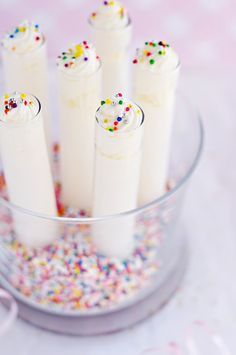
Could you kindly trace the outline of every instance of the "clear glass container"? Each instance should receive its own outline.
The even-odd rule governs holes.
[[[169,175],[166,193],[161,197],[134,210],[101,218],[89,218],[83,210],[79,214],[69,210],[66,217],[49,217],[23,209],[8,202],[3,175],[0,180],[0,284],[18,301],[20,318],[43,328],[63,333],[84,335],[99,334],[116,331],[128,327],[152,314],[166,303],[179,285],[186,266],[186,237],[183,231],[180,215],[186,189],[192,175],[198,164],[203,144],[203,129],[198,113],[182,95],[177,94],[171,145]],[[109,226],[113,223],[116,229],[120,222],[135,219],[134,243],[135,249],[132,255],[125,259],[104,256],[97,254],[91,235],[94,229]],[[14,220],[22,220],[29,231],[36,222],[45,225],[45,229],[54,224],[58,231],[58,238],[51,244],[38,250],[34,250],[20,244],[14,231]],[[59,161],[58,146],[55,145],[55,174],[57,174]],[[55,182],[56,191],[59,195],[59,183]]]

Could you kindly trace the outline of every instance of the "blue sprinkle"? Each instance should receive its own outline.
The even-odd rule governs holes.
[[[10,38],[14,38],[14,35],[12,34],[11,33]]]
[[[39,27],[39,25],[37,24],[35,24],[35,28],[38,29]]]
[[[122,121],[122,117],[117,117],[117,121],[119,122]]]
[[[17,27],[15,30],[15,33],[18,33],[19,31],[19,29]]]

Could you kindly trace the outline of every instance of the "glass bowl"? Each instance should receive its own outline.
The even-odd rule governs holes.
[[[0,181],[0,284],[17,300],[19,307],[19,316],[27,321],[43,328],[62,333],[81,335],[101,334],[116,331],[130,326],[140,321],[159,309],[167,302],[179,285],[185,269],[187,256],[186,239],[182,228],[183,224],[180,215],[186,189],[191,177],[197,166],[201,155],[203,144],[203,127],[197,112],[183,95],[177,93],[170,153],[170,162],[166,192],[163,196],[133,210],[115,215],[98,218],[91,218],[86,215],[86,211],[67,211],[67,216],[59,217],[51,217],[26,210],[7,201],[6,189],[3,174]],[[113,257],[108,258],[102,255],[97,254],[91,238],[94,229],[119,228],[124,231],[130,220],[135,220],[134,240],[135,249],[132,255],[125,259]],[[29,234],[36,224],[44,229],[58,228],[58,238],[51,244],[43,248],[35,250],[22,245],[18,241],[14,231],[14,223],[16,219],[22,222]],[[55,177],[57,175],[59,160],[58,145],[54,146]],[[60,185],[56,180],[55,184],[58,195]]]

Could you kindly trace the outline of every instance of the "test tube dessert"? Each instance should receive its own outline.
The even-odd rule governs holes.
[[[142,110],[134,103],[124,98],[122,94],[118,94],[101,102],[101,105],[96,113],[96,150],[95,167],[94,190],[93,208],[92,212],[94,217],[101,217],[109,215],[118,214],[136,208],[137,203],[140,168],[141,148],[144,116]],[[109,256],[124,257],[128,256],[132,251],[134,247],[134,217],[129,215],[126,216],[122,215],[122,217],[98,222],[93,226],[93,239],[99,253]]]
[[[145,123],[143,149],[139,195],[139,204],[143,205],[159,197],[166,191],[167,177],[169,161],[169,152],[172,124],[175,95],[175,90],[177,85],[179,70],[179,59],[177,55],[170,45],[164,42],[147,41],[142,48],[137,49],[136,57],[133,61],[134,67],[134,76],[133,80],[134,100],[141,106],[145,113],[146,118]]]
[[[103,65],[103,96],[106,97],[108,96],[113,92],[123,91],[126,95],[127,91],[129,79],[129,70],[128,50],[131,41],[132,29],[130,18],[126,10],[119,1],[104,1],[102,5],[94,12],[91,15],[89,19],[91,38],[92,41],[95,45],[99,54],[100,54]]]
[[[48,77],[47,66],[46,43],[45,38],[40,29],[38,24],[25,20],[6,34],[2,40],[2,55],[5,80],[5,90],[8,92],[13,92],[15,91],[31,93],[37,97],[41,101],[44,120],[44,125],[49,152],[51,152],[51,134],[50,119],[48,109]]]
[[[72,46],[58,57],[58,77],[60,128],[60,147],[61,151],[60,158],[60,173],[62,188],[62,202],[67,206],[74,208],[82,208],[87,210],[91,210],[92,204],[94,161],[95,122],[94,115],[100,101],[101,79],[101,63],[99,58],[96,53],[94,46],[86,41]]]
[[[37,213],[53,216],[57,215],[56,203],[54,191],[53,180],[51,174],[50,167],[43,126],[43,118],[41,112],[41,105],[37,98],[29,94],[15,93],[10,95],[6,95],[0,99],[0,149],[3,168],[5,178],[10,202],[18,206],[31,211]],[[32,247],[41,247],[51,242],[57,235],[56,224],[46,219],[41,219],[15,210],[13,214],[14,229],[17,237],[23,244]]]

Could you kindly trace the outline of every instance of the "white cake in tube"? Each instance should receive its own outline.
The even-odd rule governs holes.
[[[140,172],[141,145],[142,141],[143,125],[144,118],[142,110],[134,103],[126,99],[120,93],[115,96],[102,101],[101,105],[97,111],[96,116],[97,123],[96,128],[96,148],[95,171],[94,187],[93,216],[98,217],[122,213],[133,209],[137,207],[138,188]],[[99,253],[109,256],[126,257],[133,251],[134,245],[134,225],[135,221],[133,215],[124,216],[97,222],[93,227],[93,239]]]
[[[172,48],[168,44],[163,41],[158,42],[153,41],[146,42],[142,48],[137,49],[136,57],[133,61],[134,65],[134,75],[133,86],[134,92],[134,99],[143,109],[146,117],[145,122],[142,163],[139,196],[139,206],[148,203],[164,194],[166,190],[168,168],[169,162],[169,154],[175,94],[179,71],[179,58]]]
[[[32,93],[41,101],[44,120],[44,124],[47,142],[49,151],[51,151],[51,130],[48,103],[48,72],[47,63],[46,42],[45,38],[40,29],[38,24],[25,20],[6,34],[2,40],[2,54],[5,83],[5,90],[8,92],[13,92],[15,91]]]
[[[94,12],[91,15],[89,19],[91,38],[92,42],[94,43],[103,63],[103,96],[106,97],[112,94],[110,93],[122,91],[127,95],[129,79],[129,65],[128,52],[130,45],[132,33],[132,28],[130,19],[127,11],[119,1],[104,1],[102,5]]]
[[[67,206],[75,208],[83,208],[87,210],[91,210],[92,202],[94,163],[95,121],[94,114],[100,102],[101,80],[101,63],[92,44],[83,41],[82,43],[73,46],[58,57],[59,102],[60,114],[60,143],[61,149],[60,160],[61,166],[60,171],[62,187],[62,202]]]
[[[53,182],[51,174],[50,167],[43,126],[43,120],[41,112],[41,106],[38,100],[30,94],[15,93],[11,95],[6,95],[0,99],[0,149],[3,168],[5,178],[10,202],[25,209],[30,210],[34,213],[39,213],[52,216],[57,216],[56,203]],[[24,244],[31,247],[40,247],[49,243],[57,237],[57,227],[55,223],[50,221],[13,210],[13,215],[14,229],[19,240]]]

